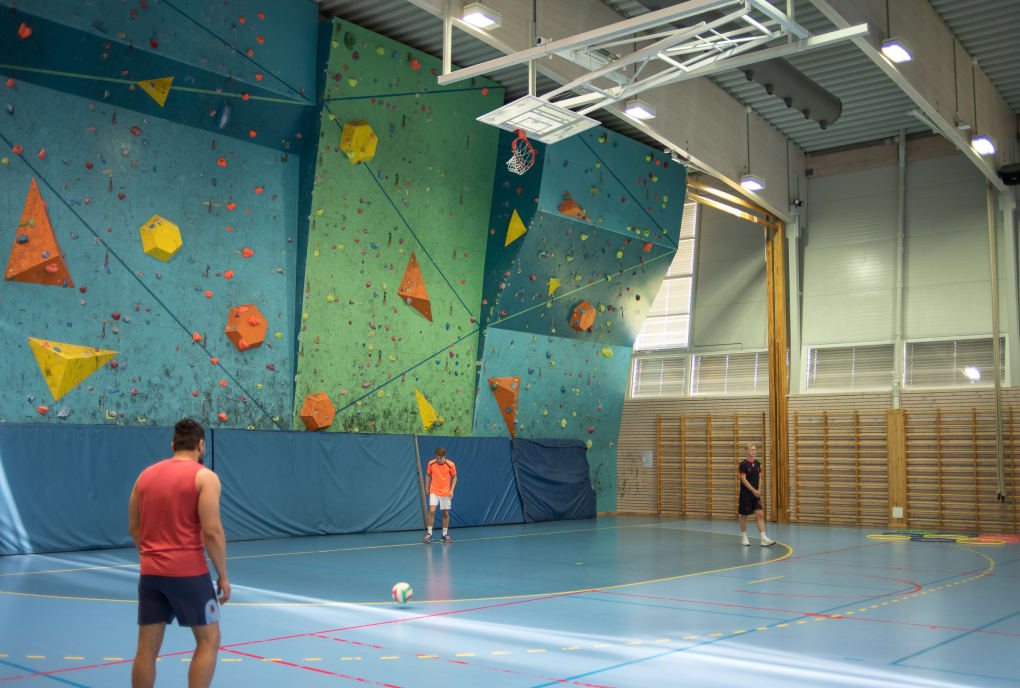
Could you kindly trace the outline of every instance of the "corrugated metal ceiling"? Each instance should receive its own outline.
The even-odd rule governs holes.
[[[844,112],[839,120],[823,131],[817,123],[788,108],[776,97],[767,95],[761,86],[747,81],[739,70],[716,75],[713,80],[740,102],[750,106],[798,145],[810,152],[864,143],[895,135],[901,128],[912,134],[928,129],[908,113],[914,107],[909,98],[856,47],[849,43],[790,57],[792,65],[842,100]],[[1015,111],[1020,107],[1020,33],[1020,0],[930,0],[947,24],[974,55]],[[343,18],[435,56],[441,56],[442,46],[442,20],[404,0],[318,0],[321,14]],[[500,52],[475,37],[455,29],[453,63],[468,66],[500,56]],[[795,19],[815,34],[834,28],[808,0],[795,0]],[[527,93],[527,70],[524,66],[499,72],[492,77],[507,88],[508,101]],[[658,144],[622,119],[600,110],[596,115],[607,127],[654,146]],[[648,11],[636,0],[603,0],[626,17]],[[538,93],[555,89],[555,82],[539,74]]]
[[[980,66],[993,82],[1000,93],[1014,111],[1020,113],[1020,0],[929,0],[936,11],[972,57],[976,57]]]

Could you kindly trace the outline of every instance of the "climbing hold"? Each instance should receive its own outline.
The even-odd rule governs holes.
[[[607,346],[601,348],[602,355],[607,358],[613,358],[614,353],[611,347]]]
[[[398,295],[410,306],[421,313],[427,320],[432,321],[431,305],[424,280],[414,252],[412,252],[398,290]]]
[[[334,420],[335,408],[326,392],[319,392],[306,395],[299,416],[309,431],[316,431],[330,426]]]
[[[197,332],[193,333],[193,341],[197,342],[202,341],[203,338],[201,334]]]
[[[246,247],[242,249],[242,256],[245,258],[249,258],[253,256],[255,252],[251,249]]]
[[[520,217],[516,209],[514,209],[508,227],[505,244],[503,245],[507,246],[514,241],[526,233],[527,229]]]
[[[372,160],[375,154],[378,140],[371,127],[363,120],[345,123],[342,134],[340,145],[341,150],[345,153],[352,164]]]
[[[227,413],[221,412],[217,414],[217,416],[221,422],[226,422],[228,419]]]
[[[244,306],[234,306],[230,311],[225,329],[225,333],[239,351],[258,347],[263,344],[268,324],[265,318],[253,304],[248,304]]]
[[[559,287],[561,283],[559,279],[553,278],[549,278],[549,296],[552,296]]]
[[[564,192],[563,200],[558,207],[558,211],[564,215],[585,221],[591,221],[591,219],[570,195],[569,192]]]
[[[519,401],[520,383],[520,377],[501,377],[499,378],[488,378],[489,384],[500,410],[502,416],[511,438],[515,437],[516,420]]]
[[[225,279],[231,279],[235,276],[233,270],[226,270],[223,275]]]
[[[63,254],[58,243],[47,213],[46,205],[42,198],[35,178],[33,177],[19,225],[22,232],[16,238],[11,251],[4,277],[6,280],[47,285],[70,287],[74,286],[65,263]],[[21,241],[21,236],[27,237]]]
[[[12,152],[17,155],[21,155],[23,151],[23,147],[19,144],[15,144],[12,148]]]
[[[586,300],[574,308],[570,320],[570,327],[578,331],[585,331],[590,329],[594,324],[596,316],[596,309]]]
[[[118,352],[77,345],[32,338],[27,339],[54,400],[58,400],[114,357]]]
[[[164,262],[168,261],[183,246],[179,227],[174,223],[156,214],[140,227],[140,234],[144,253]]]
[[[433,428],[443,424],[444,420],[436,411],[434,408],[421,393],[416,387],[414,391],[423,427],[426,432]]]
[[[160,107],[164,106],[170,92],[174,77],[167,77],[136,82]]]
[[[22,40],[29,38],[32,34],[32,29],[23,21],[18,28],[18,35]]]

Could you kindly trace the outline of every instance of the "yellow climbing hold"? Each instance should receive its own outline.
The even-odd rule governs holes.
[[[549,278],[549,296],[552,296],[559,287],[561,283],[559,279],[553,278]]]
[[[613,358],[613,352],[612,347],[606,346],[601,349],[602,355],[607,358]]]
[[[515,208],[512,215],[508,228],[505,243],[504,245],[507,246],[514,241],[526,233],[527,229]]]

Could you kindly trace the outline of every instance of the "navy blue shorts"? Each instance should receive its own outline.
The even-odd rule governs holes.
[[[220,609],[209,573],[188,577],[175,577],[148,575],[140,575],[138,594],[138,625],[145,625],[161,623],[170,623],[175,617],[180,626],[187,627],[205,625],[218,622],[220,618]]]

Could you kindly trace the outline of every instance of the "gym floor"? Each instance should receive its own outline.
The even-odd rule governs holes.
[[[647,517],[605,517],[594,520],[453,530],[454,543],[422,545],[417,531],[227,543],[233,598],[223,611],[221,652],[214,685],[250,688],[352,684],[399,687],[689,686],[777,685],[788,686],[994,686],[1020,683],[1017,650],[1020,646],[1020,546],[1013,537],[961,540],[883,535],[882,529],[769,524],[777,545],[761,548],[750,524],[751,547],[741,547],[736,521],[702,521]],[[0,557],[0,685],[22,688],[60,684],[91,687],[128,685],[135,640],[136,555],[131,549]],[[157,686],[183,686],[193,641],[189,630],[169,627],[158,667]],[[392,603],[390,587],[399,580],[414,586],[414,600],[403,607]]]

